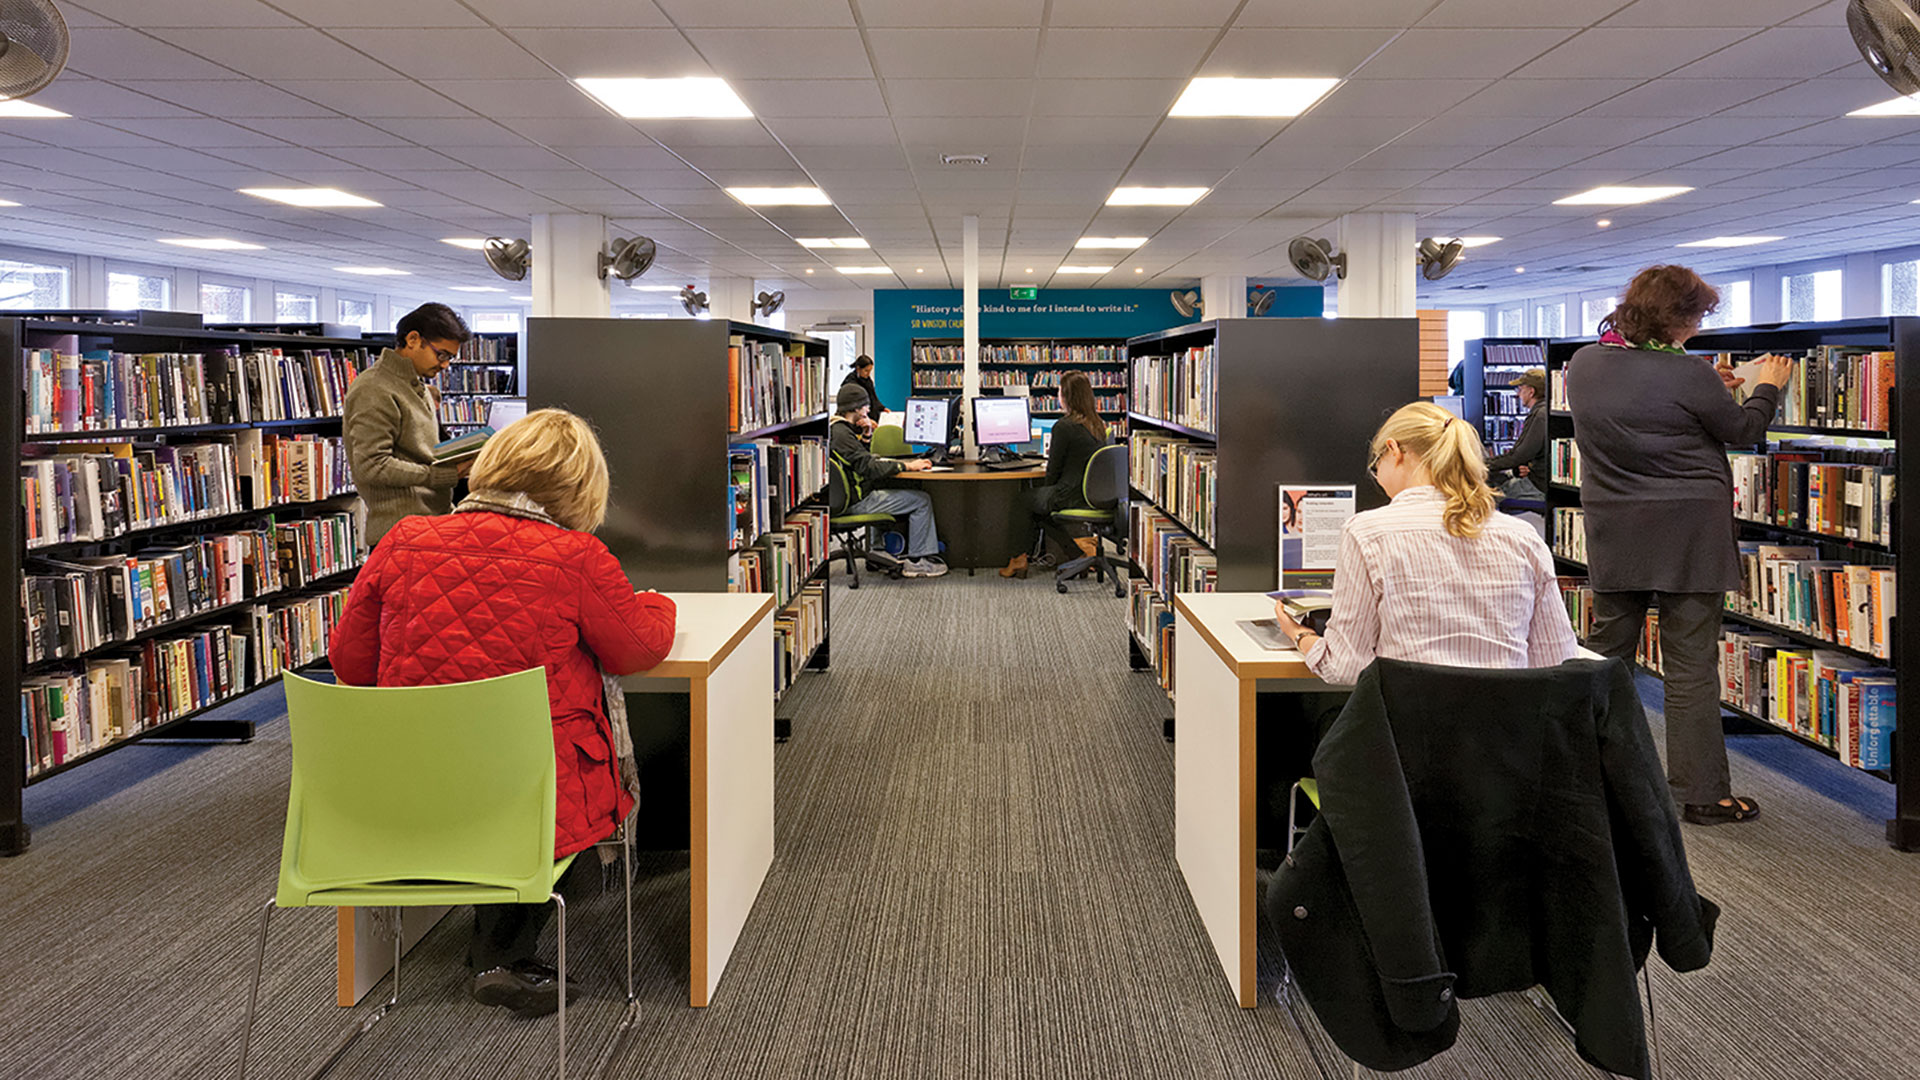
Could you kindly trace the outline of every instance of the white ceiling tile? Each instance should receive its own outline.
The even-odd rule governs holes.
[[[1636,28],[1718,27],[1760,27],[1771,26],[1799,15],[1817,4],[1818,0],[1746,0],[1733,4],[1704,4],[1696,0],[1638,0],[1601,22],[1602,26]],[[1842,26],[1842,20],[1836,20],[1829,25]]]
[[[883,117],[857,117],[832,119],[786,119],[769,122],[769,126],[780,140],[795,149],[826,146],[897,146],[899,141],[893,122]]]
[[[1313,107],[1312,115],[1340,117],[1431,117],[1439,114],[1493,85],[1493,80],[1428,78],[1416,79],[1356,78],[1343,83]]]
[[[154,29],[152,35],[184,50],[190,50],[246,75],[269,81],[287,78],[375,80],[401,78],[405,75],[314,29]],[[172,78],[220,78],[219,74],[204,73],[199,65],[188,62],[176,64],[168,60],[160,70],[122,70],[108,77],[163,79]],[[149,37],[150,45],[161,46]]]
[[[130,29],[81,29],[73,32],[67,69],[77,73],[109,79],[215,79],[234,77],[234,71],[140,32]],[[312,33],[308,31],[287,31],[291,33]]]
[[[1641,84],[1640,80],[1587,78],[1554,80],[1509,78],[1498,81],[1453,108],[1448,115],[1458,117],[1561,118],[1600,104]]]
[[[1236,29],[1230,30],[1206,60],[1201,73],[1208,76],[1259,77],[1345,77],[1396,36],[1385,30],[1355,29]]]
[[[105,18],[138,27],[245,27],[298,26],[295,20],[264,4],[231,0],[167,0],[163,4],[150,0],[86,0],[83,8]],[[69,14],[69,24],[79,25]],[[62,5],[63,10],[72,5]]]
[[[381,118],[370,122],[404,140],[457,156],[465,148],[475,146],[513,146],[526,144],[525,137],[491,120],[475,118]]]
[[[698,119],[635,120],[635,126],[664,145],[672,147],[693,146],[778,146],[778,142],[759,122],[745,118],[720,119]]]
[[[1034,116],[1108,116],[1165,115],[1186,85],[1185,79],[1073,79],[1042,78],[1035,81]]]
[[[429,87],[482,116],[528,118],[548,117],[590,119],[610,116],[609,112],[572,84],[559,80],[496,79],[431,80]]]
[[[1337,3],[1329,3],[1322,0],[1248,0],[1235,25],[1246,27],[1321,28],[1356,27],[1404,28],[1411,25],[1434,6],[1436,0],[1343,0]]]
[[[1003,77],[1028,78],[1034,76],[1040,36],[1037,30],[1001,29],[957,29],[923,30],[881,29],[869,31],[867,35],[880,76],[887,78],[998,78]],[[959,5],[942,4],[950,9]]]
[[[689,32],[693,44],[720,75],[727,78],[861,78],[873,74],[860,34],[854,29],[702,29]]]
[[[895,78],[886,80],[885,92],[891,115],[901,118],[929,117],[1026,116],[1035,92],[1035,81],[1026,79],[910,79]]]
[[[964,28],[987,27],[1039,27],[1044,9],[1043,0],[968,0],[964,3],[953,3],[948,0],[885,0],[865,3],[861,9],[862,22],[869,27],[910,28],[949,27]]]
[[[1053,27],[1217,27],[1223,25],[1239,5],[1239,0],[1187,0],[1177,5],[1155,0],[1053,0],[1049,16],[1049,25]]]
[[[694,168],[710,174],[755,171],[787,171],[795,168],[796,162],[790,153],[778,147],[689,147],[680,149],[680,156]]]
[[[1750,34],[1750,30],[1729,28],[1686,29],[1667,34],[1654,35],[1635,29],[1595,28],[1583,32],[1513,73],[1522,78],[1556,80],[1571,78],[1616,78],[1626,76],[1650,78],[1681,68]],[[1750,76],[1762,73],[1749,71],[1740,74]]]
[[[1634,117],[1672,117],[1705,116],[1793,85],[1794,80],[1766,78],[1684,78],[1672,77],[1649,81],[1608,100],[1595,104],[1589,111],[1592,115]],[[1532,80],[1521,85],[1533,85]]]
[[[360,121],[344,118],[257,118],[249,121],[250,127],[298,146],[321,148],[339,147],[344,148],[403,146],[408,140]]]
[[[1422,28],[1437,27],[1483,28],[1488,27],[1539,28],[1556,27],[1583,28],[1592,24],[1596,15],[1604,13],[1604,7],[1589,0],[1532,0],[1519,6],[1504,0],[1443,0],[1418,23]]]
[[[417,82],[394,80],[363,82],[347,80],[283,80],[275,84],[283,90],[316,103],[312,108],[322,108],[361,118],[407,117],[434,118],[471,116],[471,109]],[[253,115],[305,115],[294,113],[274,113],[260,112]]]
[[[786,0],[772,5],[755,0],[657,0],[658,6],[678,26],[686,28],[761,26],[780,27],[850,27],[854,25],[850,5],[843,0]]]
[[[235,148],[222,150],[219,156],[227,161],[230,169],[234,163],[281,174],[291,179],[301,180],[307,171],[336,169],[345,164],[341,159],[304,146],[285,146],[281,147]]]
[[[907,168],[908,160],[900,146],[840,146],[794,147],[794,155],[806,168],[831,170],[870,169],[881,171],[901,170]]]
[[[238,125],[208,118],[183,119],[153,119],[141,121],[139,128],[143,135],[179,146],[212,149],[236,147],[285,146],[282,140]],[[68,139],[74,145],[85,145]]]
[[[666,27],[672,25],[667,17],[654,3],[629,3],[616,0],[541,0],[537,4],[524,0],[461,0],[465,5],[496,25],[509,28],[534,27],[596,28],[600,29]]]
[[[1685,67],[1675,73],[1678,77],[1739,78],[1760,72],[1783,77],[1813,77],[1842,67],[1865,66],[1849,35],[1836,32],[1836,28],[1775,28],[1763,31]]]
[[[1130,143],[1137,145],[1146,141],[1160,122],[1155,116],[1138,117],[1036,117],[1028,124],[1027,137],[1029,144]]]
[[[73,120],[60,123],[58,143],[62,146],[78,149],[88,149],[102,147],[160,147],[166,145],[165,141],[133,132],[124,127]],[[156,121],[143,121],[138,125],[143,128]]]
[[[1399,36],[1359,68],[1356,74],[1376,78],[1444,79],[1464,71],[1504,76],[1571,38],[1572,31],[1556,29],[1482,29],[1412,29]]]
[[[731,79],[729,84],[756,115],[764,119],[807,118],[881,117],[889,114],[877,81],[870,79]]]
[[[1026,120],[1019,117],[937,117],[898,121],[899,139],[909,148],[932,148],[945,153],[974,153],[976,147],[1002,145],[1019,145],[1025,136]]]
[[[1862,74],[1853,77],[1833,76],[1801,82],[1726,110],[1726,115],[1837,118],[1857,109],[1883,102],[1895,96],[1889,88],[1865,70],[1862,64]],[[1913,127],[1913,118],[1889,117],[1853,118],[1865,130],[1891,133]]]
[[[583,119],[535,118],[503,118],[498,121],[500,125],[522,135],[532,142],[560,149],[636,146],[653,146],[653,141],[626,121],[609,116]]]
[[[302,20],[321,28],[359,27],[434,28],[470,27],[481,25],[481,20],[457,0],[298,0],[298,4],[283,4]]]
[[[500,31],[491,28],[469,29],[450,28],[425,30],[368,29],[333,29],[332,34],[398,72],[420,80],[461,79],[483,74],[490,80],[523,79],[550,79],[553,71],[530,51]]]
[[[79,117],[94,119],[173,117],[193,115],[188,110],[163,98],[140,92],[137,87],[125,87],[91,79],[77,77],[60,79],[36,95],[34,102]]]
[[[520,29],[509,32],[513,40],[567,77],[670,77],[703,76],[712,74],[707,64],[679,32],[669,29],[607,29],[586,33],[576,29]]]
[[[127,87],[212,116],[227,118],[268,117],[332,117],[337,114],[332,108],[311,102],[268,83],[246,78],[231,78],[222,80],[176,80],[130,81],[123,83]],[[367,87],[412,85],[389,80],[358,85]]]
[[[1050,29],[1042,41],[1038,71],[1055,78],[1146,77],[1186,78],[1192,75],[1218,35],[1217,29]]]

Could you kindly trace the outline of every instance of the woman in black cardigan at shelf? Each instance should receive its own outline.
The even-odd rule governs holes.
[[[1575,352],[1565,373],[1582,473],[1581,491],[1596,619],[1589,646],[1609,657],[1634,659],[1649,606],[1657,605],[1664,672],[1669,784],[1686,820],[1700,825],[1744,821],[1759,815],[1755,800],[1731,796],[1727,756],[1719,717],[1718,652],[1724,593],[1740,584],[1728,446],[1761,442],[1774,416],[1780,390],[1790,376],[1793,361],[1772,355],[1760,359],[1758,383],[1743,403],[1730,394],[1743,380],[1682,348],[1719,303],[1718,292],[1687,267],[1654,265],[1635,276],[1619,306],[1601,324],[1600,340]]]
[[[1025,577],[1030,559],[1044,558],[1044,538],[1050,534],[1065,551],[1076,549],[1089,556],[1096,554],[1098,538],[1071,536],[1050,517],[1057,510],[1087,507],[1083,482],[1087,466],[1096,451],[1108,442],[1108,429],[1098,410],[1090,379],[1083,371],[1070,371],[1061,379],[1060,394],[1064,415],[1053,426],[1045,484],[1027,491],[1027,503],[1031,521],[1031,553],[1018,554],[1000,572],[1003,577]]]

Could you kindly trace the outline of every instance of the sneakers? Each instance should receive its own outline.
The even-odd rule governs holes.
[[[535,960],[522,960],[508,966],[492,968],[475,976],[470,992],[473,999],[483,1004],[509,1008],[519,1017],[536,1017],[550,1014],[558,1010],[559,996],[558,972],[552,967]],[[569,979],[567,989],[570,998],[578,993],[578,985]]]
[[[910,559],[905,562],[903,572],[904,576],[910,578],[932,578],[942,576],[948,572],[948,568],[944,563],[928,557]]]

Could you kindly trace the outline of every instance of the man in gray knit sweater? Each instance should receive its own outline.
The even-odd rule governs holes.
[[[378,361],[352,381],[346,396],[343,429],[348,462],[357,491],[368,507],[367,532],[369,545],[376,544],[403,516],[448,514],[455,482],[470,468],[471,460],[455,465],[433,463],[432,447],[439,442],[438,397],[424,382],[445,370],[471,335],[461,318],[445,304],[428,302],[400,319],[396,327],[397,347],[384,350]]]

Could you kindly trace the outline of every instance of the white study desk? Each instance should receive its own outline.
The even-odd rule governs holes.
[[[691,866],[690,1005],[708,1006],[773,858],[773,598],[771,594],[669,593],[677,608],[675,640],[668,656],[657,668],[622,680],[626,692],[684,694],[690,701],[690,862]],[[338,917],[338,1000],[342,1006],[353,1005],[392,968],[389,940],[373,932],[368,911],[342,908]],[[447,909],[408,909],[405,938],[409,948]]]

